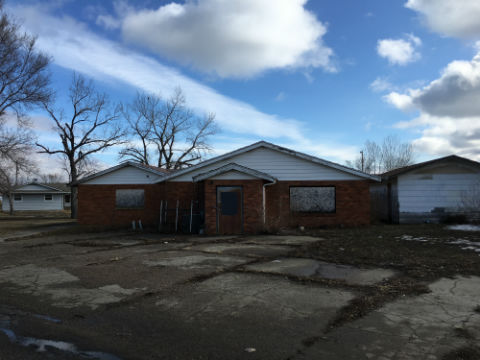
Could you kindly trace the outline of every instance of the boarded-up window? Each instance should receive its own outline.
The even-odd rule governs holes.
[[[144,189],[116,189],[116,208],[144,208]]]
[[[335,198],[335,187],[331,186],[325,186],[323,187],[290,187],[290,210],[296,212],[306,212],[329,213],[334,213],[336,209]]]

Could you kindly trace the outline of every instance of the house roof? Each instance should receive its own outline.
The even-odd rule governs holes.
[[[250,145],[233,151],[213,158],[209,159],[185,169],[179,170],[165,176],[157,182],[163,182],[188,173],[201,168],[233,157],[262,147],[290,155],[300,159],[306,160],[317,164],[329,167],[363,178],[376,181],[380,181],[380,177],[373,175],[367,174],[361,171],[357,170],[332,162],[323,159],[299,152],[283,147],[264,141],[260,141]]]
[[[86,177],[80,179],[74,183],[70,184],[73,186],[77,186],[79,184],[89,181],[93,179],[110,173],[118,170],[125,167],[131,166],[160,176],[164,176],[169,173],[169,171],[155,166],[142,164],[135,162],[131,161],[127,161],[117,165],[109,168]]]
[[[13,193],[53,193],[51,192],[58,193],[63,193],[67,194],[70,193],[70,188],[68,184],[62,183],[47,183],[49,184],[43,183],[33,182],[26,184],[20,185],[15,188],[10,192]],[[38,190],[40,189],[32,190],[22,190],[23,186],[24,187],[30,185],[34,185],[41,186],[45,188],[45,190]]]
[[[381,175],[382,179],[387,179],[398,176],[405,173],[425,167],[437,165],[443,163],[452,162],[459,162],[468,165],[472,165],[480,168],[480,163],[472,160],[455,155],[447,156],[431,160],[415,164],[403,167],[386,172]]]
[[[198,175],[193,177],[194,182],[205,180],[212,177],[226,173],[230,171],[235,171],[255,177],[261,179],[267,180],[273,182],[277,179],[268,174],[234,163],[230,163],[223,166]]]

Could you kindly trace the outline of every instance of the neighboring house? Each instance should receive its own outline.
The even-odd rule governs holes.
[[[65,184],[43,184],[34,182],[29,184],[18,186],[8,194],[3,194],[2,209],[5,213],[10,211],[10,204],[9,197],[12,197],[14,211],[45,211],[70,209],[70,188]]]
[[[370,206],[369,187],[371,181],[380,181],[380,178],[331,162],[261,141],[251,145],[202,162],[189,168],[169,173],[133,163],[125,163],[89,177],[78,181],[78,219],[81,224],[126,225],[139,220],[145,225],[165,225],[175,223],[175,228],[195,211],[198,215],[199,226],[208,234],[257,233],[263,231],[273,231],[282,228],[303,226],[314,227],[329,225],[365,225],[370,223]]]
[[[449,156],[405,167],[388,172],[382,175],[382,185],[372,185],[372,206],[377,202],[379,219],[397,223],[441,222],[462,215],[468,219],[478,216],[478,206],[480,206],[480,163],[454,155]]]

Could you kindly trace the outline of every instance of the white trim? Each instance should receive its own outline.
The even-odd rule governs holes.
[[[208,179],[215,176],[220,175],[233,170],[242,173],[258,178],[266,180],[273,182],[276,181],[276,178],[268,174],[234,163],[230,163],[223,166],[209,171],[204,173],[199,174],[193,177],[193,181],[196,182]]]
[[[318,164],[336,169],[359,177],[380,182],[381,178],[377,176],[368,174],[351,168],[306,154],[302,153],[263,141],[258,142],[250,145],[216,157],[210,159],[185,169],[176,171],[176,172],[165,176],[156,182],[158,183],[169,180],[220,161],[222,161],[258,148],[263,147],[293,156],[302,159]]]

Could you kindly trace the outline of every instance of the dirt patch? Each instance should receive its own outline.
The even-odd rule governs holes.
[[[369,266],[390,267],[401,271],[407,276],[417,279],[431,282],[441,277],[448,277],[456,274],[465,275],[480,275],[480,260],[478,254],[473,251],[464,250],[451,242],[460,238],[474,242],[480,242],[480,234],[449,230],[442,225],[430,225],[402,226],[374,226],[366,228],[335,230],[320,230],[315,233],[326,240],[306,245],[297,250],[299,255],[331,262],[361,266]],[[413,238],[426,240],[424,241],[404,241],[405,235]]]
[[[477,252],[465,250],[453,243],[459,239],[475,242],[480,242],[480,234],[450,230],[441,225],[415,225],[395,226],[389,225],[350,229],[336,229],[314,230],[310,231],[309,235],[319,236],[325,240],[302,246],[297,249],[295,255],[301,257],[307,257],[324,261],[361,267],[373,267],[392,268],[403,275],[389,279],[380,284],[373,286],[362,295],[353,300],[345,308],[341,309],[334,320],[329,324],[331,328],[359,318],[389,302],[403,296],[415,296],[429,291],[426,285],[443,277],[452,277],[458,274],[467,276],[472,275],[480,276],[480,260]]]
[[[349,302],[349,304],[338,311],[335,317],[328,325],[326,332],[330,331],[334,328],[363,317],[372,311],[381,307],[385,304],[403,296],[415,296],[430,292],[428,288],[425,284],[421,284],[409,277],[399,277],[388,280],[381,284],[373,286],[362,295]]]

